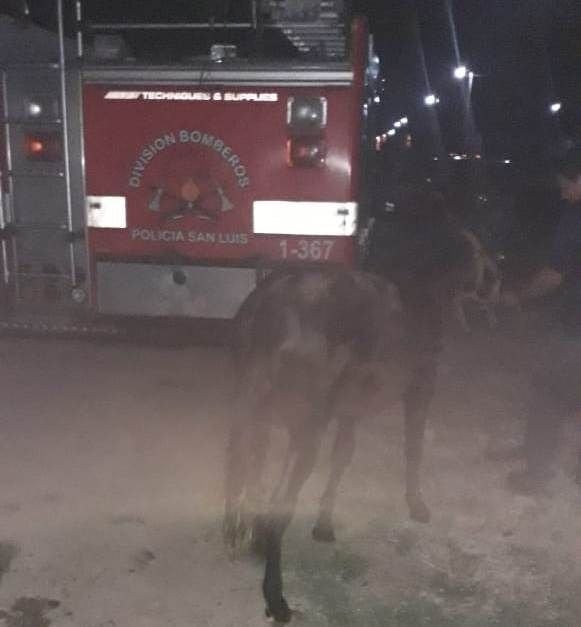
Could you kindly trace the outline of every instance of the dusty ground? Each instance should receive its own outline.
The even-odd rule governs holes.
[[[230,563],[221,544],[222,472],[227,417],[233,410],[229,364],[223,348],[177,349],[0,338],[0,627],[243,627],[264,624],[259,588],[262,568],[251,559]],[[490,461],[485,453],[517,439],[521,426],[517,420],[526,396],[527,344],[499,332],[457,340],[446,350],[427,441],[424,490],[432,509],[433,523],[424,526],[408,521],[402,495],[402,432],[400,411],[362,421],[355,460],[344,480],[337,510],[338,542],[333,546],[314,544],[310,538],[310,528],[327,469],[329,440],[325,444],[316,472],[307,485],[285,545],[285,573],[289,602],[300,611],[295,623],[306,626],[411,627],[415,625],[565,627],[581,625],[581,493],[569,477],[573,451],[572,439],[567,437],[560,460],[562,470],[545,495],[517,498],[504,489],[505,474],[515,463]]]

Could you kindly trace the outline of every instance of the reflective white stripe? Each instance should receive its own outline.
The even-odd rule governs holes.
[[[126,200],[124,196],[88,196],[86,199],[86,210],[87,226],[98,228],[126,228]]]
[[[253,230],[255,234],[306,235],[323,236],[351,236],[355,234],[357,225],[357,202],[304,202],[282,201],[253,201]]]

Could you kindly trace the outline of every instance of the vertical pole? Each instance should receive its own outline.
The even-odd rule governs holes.
[[[1,218],[1,225],[4,229],[6,222],[14,222],[14,209],[11,205],[14,198],[14,185],[12,173],[12,158],[11,139],[10,116],[8,98],[8,83],[6,70],[1,70],[2,74],[2,95],[3,99],[2,108],[5,120],[4,125],[4,131],[6,144],[5,151],[5,159],[7,174],[8,196],[9,200],[3,209]],[[12,256],[13,270],[15,278],[15,296],[19,295],[18,261],[16,247],[13,241],[12,250]],[[5,239],[2,244],[2,252],[4,271],[4,279],[5,283],[9,282],[10,275],[8,267],[8,250]]]
[[[251,0],[252,21],[252,25],[255,31],[256,29],[257,31],[258,23],[258,9],[257,0]]]
[[[252,26],[254,30],[254,42],[255,54],[260,57],[263,55],[263,32],[264,31],[263,22],[261,18],[261,4],[260,0],[251,0],[252,16]]]
[[[70,166],[68,116],[66,60],[63,6],[63,0],[57,0],[58,25],[59,45],[59,69],[63,140],[64,173],[66,193],[67,221],[67,227],[70,235],[73,231],[74,227],[73,223],[70,172]],[[76,273],[75,262],[74,243],[72,240],[69,244],[70,272],[71,283],[74,287],[76,283]]]
[[[82,21],[82,7],[81,0],[76,0],[75,8],[76,30],[77,51],[77,55],[78,59],[82,59],[84,52],[83,36]]]
[[[2,263],[3,273],[3,278],[5,286],[7,286],[9,281],[8,262],[6,242],[5,238],[3,238],[1,244]],[[4,209],[3,198],[3,173],[0,169],[0,227],[3,231],[5,227]]]

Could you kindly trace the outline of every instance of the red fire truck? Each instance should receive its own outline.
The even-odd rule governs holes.
[[[296,0],[237,3],[238,19],[198,15],[190,22],[121,21],[76,2],[69,20],[67,0],[55,0],[56,33],[22,21],[32,11],[21,1],[22,17],[0,16],[3,137],[1,164],[2,209],[0,218],[4,325],[21,327],[39,319],[46,328],[74,319],[95,321],[121,316],[229,319],[263,274],[282,263],[357,263],[364,220],[362,213],[360,169],[365,119],[378,69],[363,18],[346,19],[342,0]],[[181,36],[180,58],[162,58]],[[184,55],[184,45],[193,48],[193,54]]]

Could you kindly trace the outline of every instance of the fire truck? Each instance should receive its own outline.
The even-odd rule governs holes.
[[[52,0],[55,19],[42,27],[32,20],[33,5],[14,0],[10,14],[0,15],[1,131],[0,149],[2,308],[1,325],[6,328],[91,329],[115,318],[158,318],[230,319],[263,275],[282,265],[306,263],[357,264],[366,223],[361,193],[361,164],[366,116],[379,70],[364,18],[350,18],[342,0],[273,0],[236,3],[236,14],[194,15],[190,21],[135,20],[135,12],[123,9],[134,21],[110,14],[96,3]]]

